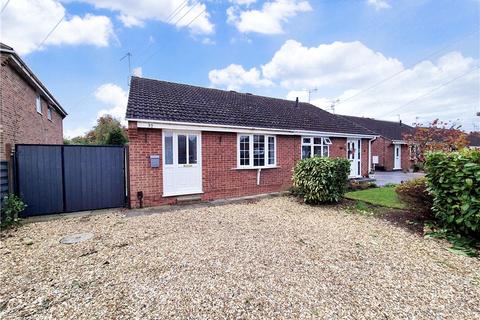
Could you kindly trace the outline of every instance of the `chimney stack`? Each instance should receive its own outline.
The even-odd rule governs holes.
[[[296,97],[296,102],[295,106],[298,107],[299,99],[300,98]]]

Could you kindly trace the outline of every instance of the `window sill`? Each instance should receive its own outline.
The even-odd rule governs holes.
[[[232,168],[232,170],[254,170],[263,169],[261,170],[269,169],[273,169],[282,168],[279,166],[265,166],[263,167],[240,167]]]

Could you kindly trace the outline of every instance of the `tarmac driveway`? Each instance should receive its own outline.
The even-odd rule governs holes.
[[[376,179],[375,183],[379,186],[383,186],[387,184],[399,184],[405,181],[413,180],[414,179],[419,178],[425,175],[426,174],[422,173],[416,172],[418,173],[409,172],[405,173],[401,171],[392,171],[390,172],[375,172],[375,179]]]

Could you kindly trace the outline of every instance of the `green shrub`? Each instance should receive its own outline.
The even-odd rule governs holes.
[[[442,152],[434,152],[427,155],[425,164],[428,190],[433,197],[433,212],[443,225],[451,229],[462,233],[476,236],[480,236],[480,151],[466,149],[459,152],[446,153]]]
[[[341,200],[346,190],[347,183],[350,170],[350,163],[347,159],[335,158],[328,158],[314,157],[299,161],[294,168],[293,179],[293,184],[297,194],[303,196],[305,202],[310,203],[326,203],[337,202]]]
[[[19,219],[18,218],[19,215],[26,207],[25,203],[16,195],[11,194],[4,197],[1,210],[1,225],[2,229],[7,228],[18,223]]]
[[[423,213],[425,215],[430,215],[433,204],[433,199],[427,189],[426,177],[422,177],[408,181],[396,186],[395,190],[398,196],[402,201],[406,203],[410,210],[417,212]]]

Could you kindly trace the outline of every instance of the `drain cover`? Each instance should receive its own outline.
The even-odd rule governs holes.
[[[60,240],[60,243],[67,244],[72,244],[82,242],[90,239],[95,235],[92,233],[78,233],[80,234],[76,234],[68,235],[64,237]]]

